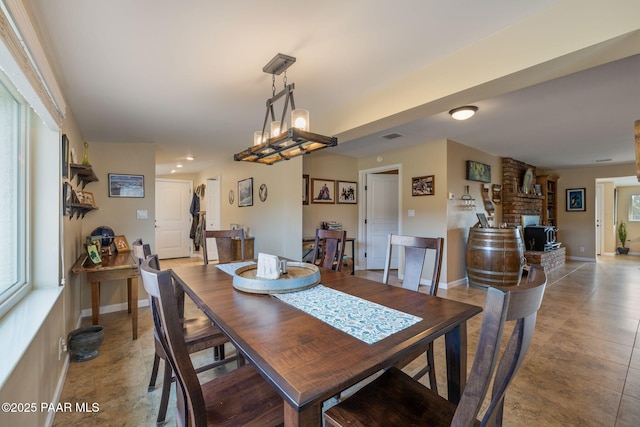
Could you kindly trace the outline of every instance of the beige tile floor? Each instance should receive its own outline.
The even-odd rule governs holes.
[[[549,283],[539,315],[533,343],[526,360],[507,395],[505,407],[505,426],[640,426],[640,257],[628,256],[603,257],[596,263],[568,262],[566,266],[549,272]],[[148,308],[139,312],[139,338],[135,341],[130,340],[130,320],[125,312],[101,315],[101,323],[105,328],[105,339],[98,357],[90,361],[70,364],[60,401],[99,403],[99,412],[89,414],[57,413],[54,426],[154,426],[161,389],[161,378],[155,391],[147,392],[154,351],[152,325]],[[439,296],[483,306],[485,293],[480,289],[459,286],[448,290],[440,289]],[[446,394],[443,338],[436,341],[436,365],[440,394]],[[474,357],[481,316],[469,322],[469,361]],[[356,272],[374,280],[381,280],[381,272]],[[174,410],[171,403],[166,419],[168,425],[175,425]],[[163,260],[163,268],[194,260]],[[408,372],[419,369],[421,360],[417,360],[405,368]],[[210,357],[211,353],[203,352],[196,357],[196,363]],[[89,324],[90,318],[85,318],[82,324]],[[208,376],[217,374],[209,371]]]

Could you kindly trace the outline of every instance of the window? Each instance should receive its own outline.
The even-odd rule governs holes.
[[[640,195],[631,195],[631,198],[629,208],[629,216],[628,220],[631,221],[640,221]]]
[[[26,235],[25,231],[26,215],[26,148],[25,104],[20,96],[13,88],[3,74],[0,74],[0,142],[0,180],[3,184],[2,189],[3,196],[0,201],[0,318],[27,289],[25,263],[26,255]]]

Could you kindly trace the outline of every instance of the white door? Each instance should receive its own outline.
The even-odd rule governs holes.
[[[604,223],[604,186],[601,184],[596,184],[596,231],[595,229],[596,237],[596,255],[604,255],[604,230],[605,232]]]
[[[220,218],[221,214],[220,197],[220,179],[207,179],[205,194],[206,204],[206,230],[221,230],[221,222]],[[215,239],[208,239],[207,244],[208,260],[218,260],[218,254]]]
[[[190,207],[193,194],[193,185],[192,181],[156,179],[156,199],[155,203],[156,211],[156,251],[160,259],[189,257],[191,245],[190,233],[191,221]]]
[[[386,261],[386,251],[389,232],[393,234],[398,233],[399,198],[398,179],[398,174],[367,174],[366,179],[366,258],[366,269],[383,269]],[[397,268],[397,254],[394,253],[391,263],[391,268]]]

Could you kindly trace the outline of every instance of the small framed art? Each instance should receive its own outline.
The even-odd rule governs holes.
[[[238,206],[240,207],[253,206],[253,178],[247,178],[238,182]]]
[[[343,204],[357,204],[357,182],[337,181],[337,187],[336,191],[337,197],[337,202]]]
[[[309,203],[309,175],[305,174],[302,177],[302,204],[304,205],[308,205]]]
[[[474,161],[470,160],[466,162],[466,179],[468,180],[489,183],[491,182],[491,166],[489,165]]]
[[[319,179],[313,178],[311,182],[311,187],[312,203],[322,203],[331,204],[335,203],[335,181],[333,180]]]
[[[435,186],[434,179],[434,175],[428,175],[430,176],[412,177],[412,196],[423,196],[434,195]]]
[[[585,198],[585,188],[578,188],[574,189],[566,189],[566,211],[586,211]]]
[[[108,175],[108,197],[135,198],[144,198],[144,176],[142,175],[116,174],[110,172]]]
[[[123,234],[119,236],[115,236],[113,242],[117,251],[120,252],[126,252],[131,250],[126,238]]]

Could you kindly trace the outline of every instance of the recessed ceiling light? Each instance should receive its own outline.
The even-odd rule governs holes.
[[[171,170],[170,172],[171,174],[176,173],[176,172],[175,168],[174,170]]]
[[[449,113],[454,119],[459,120],[467,120],[475,114],[479,107],[473,106],[463,106],[450,110]]]
[[[191,161],[195,160],[193,159],[195,158],[191,156],[187,156],[186,159],[186,160]]]
[[[181,168],[184,166],[181,164],[177,164],[176,166],[177,168]]]

